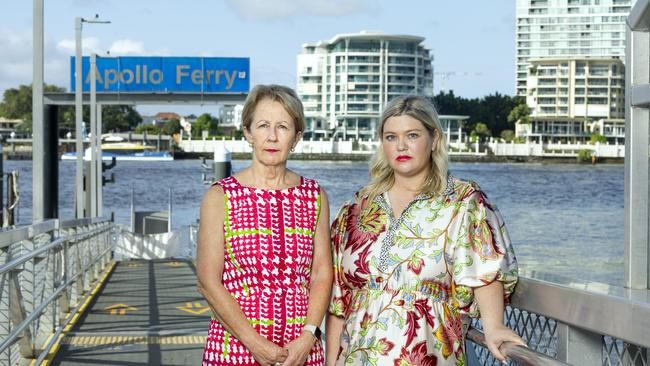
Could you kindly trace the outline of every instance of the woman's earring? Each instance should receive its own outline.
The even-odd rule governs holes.
[[[293,152],[295,151],[295,147],[296,146],[292,147],[290,151]]]

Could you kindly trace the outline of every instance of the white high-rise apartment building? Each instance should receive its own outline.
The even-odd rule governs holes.
[[[527,102],[532,116],[547,117],[578,117],[591,120],[602,118],[624,118],[625,69],[621,61],[616,59],[550,59],[531,60],[527,82]]]
[[[307,126],[306,131],[315,137],[366,138],[375,138],[381,111],[388,101],[397,96],[407,94],[433,95],[433,78],[432,57],[429,50],[422,45],[424,38],[416,36],[388,34],[364,31],[358,34],[343,34],[334,36],[331,40],[303,45],[303,52],[297,58],[297,91],[304,105]]]
[[[516,94],[522,96],[526,94],[527,69],[530,59],[555,58],[615,58],[625,62],[625,21],[635,0],[516,0]]]

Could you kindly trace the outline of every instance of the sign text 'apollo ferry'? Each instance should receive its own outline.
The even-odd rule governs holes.
[[[250,86],[250,58],[196,57],[97,57],[97,71],[96,76],[98,93],[105,92],[138,93],[146,92],[163,93],[248,93]],[[87,93],[90,89],[90,57],[84,56],[82,60],[83,91]],[[71,90],[75,92],[75,57],[73,56],[70,63],[71,71]]]

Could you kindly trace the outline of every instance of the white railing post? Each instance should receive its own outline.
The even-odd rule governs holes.
[[[602,336],[588,331],[583,330],[558,322],[557,325],[557,333],[558,337],[557,344],[557,358],[570,364],[576,366],[583,366],[602,365]]]
[[[650,104],[650,94],[647,90],[650,86],[650,37],[647,30],[650,23],[650,15],[648,11],[650,5],[648,0],[639,0],[632,9],[627,23],[626,66],[626,75],[625,176],[625,207],[624,245],[625,286],[634,289],[648,289],[650,285],[650,256],[648,234],[649,203],[648,194],[648,167],[649,125],[650,115],[648,108]]]

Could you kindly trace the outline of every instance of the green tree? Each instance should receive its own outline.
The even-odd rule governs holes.
[[[219,120],[208,113],[203,113],[198,117],[196,121],[192,127],[192,134],[197,137],[201,137],[202,131],[208,131],[208,134],[213,135],[217,134],[218,128]]]
[[[498,136],[503,130],[512,129],[507,119],[510,111],[518,105],[524,103],[523,97],[513,97],[497,93],[488,95],[482,98],[475,98],[471,99],[455,96],[452,90],[446,93],[442,92],[433,97],[432,101],[436,107],[439,114],[443,114],[465,115],[469,116],[466,126],[470,131],[474,130],[475,126],[480,122],[486,125],[491,132]]]
[[[6,90],[3,95],[3,99],[0,105],[0,116],[12,119],[22,119],[23,123],[19,127],[20,130],[26,132],[31,133],[32,129],[32,85],[21,85],[17,88],[10,88]],[[45,84],[44,87],[44,92],[64,92],[65,89],[57,86]]]
[[[179,133],[182,128],[179,120],[177,119],[171,119],[165,123],[162,129],[163,133],[170,136],[176,133]]]
[[[590,142],[595,144],[596,142],[605,143],[607,142],[607,138],[603,135],[595,133],[591,135],[591,137]]]
[[[510,126],[514,126],[519,120],[522,123],[529,123],[530,121],[529,114],[530,116],[530,110],[527,104],[523,103],[518,105],[512,109],[508,115],[507,120]]]
[[[131,105],[104,105],[102,108],[102,130],[105,132],[124,132],[134,130],[142,121],[141,115]],[[65,106],[63,112],[61,120],[60,118],[59,129],[64,129],[68,131],[72,131],[76,128],[75,111],[74,106]],[[82,119],[86,124],[86,128],[89,128],[90,114],[90,107],[85,105],[83,108],[83,115]]]
[[[145,133],[152,135],[156,135],[160,133],[161,131],[160,127],[156,126],[157,125],[145,124],[141,124],[136,127],[135,130],[136,133],[141,134]]]
[[[504,141],[509,142],[513,141],[515,139],[515,135],[514,131],[510,130],[503,130],[500,135],[500,136]]]
[[[482,139],[482,140],[488,137],[492,136],[492,132],[485,123],[479,122],[474,127],[471,133],[471,135],[476,136]]]

